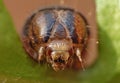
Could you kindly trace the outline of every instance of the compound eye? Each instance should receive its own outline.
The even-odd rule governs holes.
[[[56,52],[55,51],[51,53],[52,60],[56,60],[61,56]]]
[[[73,48],[70,48],[68,51],[70,55],[73,55],[74,53]]]
[[[47,48],[46,55],[49,56],[51,55],[52,51],[52,49],[51,48]]]
[[[66,51],[62,57],[61,56],[62,60],[63,60],[67,61],[69,57],[70,54],[67,52]]]

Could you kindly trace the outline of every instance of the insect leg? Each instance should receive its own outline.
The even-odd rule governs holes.
[[[38,59],[37,57],[38,61],[39,62],[43,61],[44,57],[45,49],[44,47],[40,47],[39,51],[38,52]]]
[[[81,52],[79,48],[77,48],[76,51],[76,55],[78,58],[81,64],[81,66],[83,70],[84,72],[85,70],[85,68],[83,62],[81,55]]]

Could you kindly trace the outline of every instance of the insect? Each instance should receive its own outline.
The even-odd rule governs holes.
[[[84,68],[83,60],[84,50],[86,48],[88,37],[88,30],[86,27],[87,24],[85,20],[81,14],[71,9],[67,8],[61,8],[57,7],[59,8],[48,8],[40,10],[31,15],[29,19],[27,20],[23,29],[23,36],[22,36],[24,47],[28,54],[35,60],[40,63],[45,62],[47,63],[56,71],[62,70],[70,68]]]

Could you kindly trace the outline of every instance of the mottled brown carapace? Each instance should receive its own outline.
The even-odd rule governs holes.
[[[55,71],[62,70],[70,68],[77,69],[84,69],[84,61],[83,61],[85,49],[87,45],[88,35],[87,23],[83,16],[79,13],[71,9],[65,8],[45,8],[47,9],[43,9],[36,12],[28,19],[24,27],[23,32],[23,37],[22,37],[25,49],[30,56],[35,60],[39,62],[45,62],[51,65],[51,66]]]

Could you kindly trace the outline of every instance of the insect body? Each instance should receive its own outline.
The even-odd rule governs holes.
[[[86,25],[86,23],[82,16],[77,12],[73,11],[75,10],[64,8],[50,8],[48,9],[44,9],[37,12],[32,15],[27,21],[24,27],[23,32],[23,40],[24,46],[28,54],[34,59],[39,62],[46,62],[51,65],[54,70],[56,71],[60,70],[64,70],[66,68],[76,67],[76,64],[80,69],[83,65],[82,57],[83,56],[82,53],[87,43],[88,35]]]

